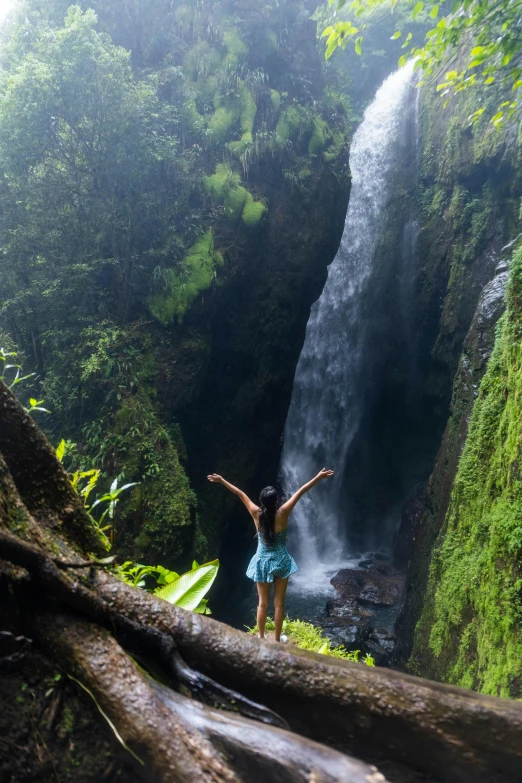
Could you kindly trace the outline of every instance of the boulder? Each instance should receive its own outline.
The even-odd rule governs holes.
[[[353,617],[347,616],[341,617],[335,616],[315,619],[313,624],[317,625],[334,646],[343,646],[348,650],[362,649],[371,632],[371,613],[367,612],[365,616],[360,613],[355,612]]]
[[[394,652],[397,642],[397,637],[393,632],[383,628],[374,628],[370,634],[370,638],[377,643],[390,655]]]
[[[363,652],[370,655],[374,660],[376,666],[386,667],[390,665],[390,655],[380,644],[373,639],[369,638],[363,645]]]
[[[376,568],[371,570],[353,569],[342,569],[331,579],[331,583],[342,598],[359,603],[376,607],[386,607],[395,605],[400,595],[402,581],[400,577],[392,574],[380,574]]]

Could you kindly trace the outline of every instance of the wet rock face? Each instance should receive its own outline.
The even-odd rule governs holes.
[[[379,626],[376,614],[379,609],[389,609],[398,604],[402,594],[404,579],[392,566],[387,553],[374,553],[360,561],[358,569],[342,569],[330,580],[338,595],[327,601],[326,610],[328,616],[315,621],[334,645],[343,645],[349,650],[358,650],[373,657],[377,666],[388,666],[393,663],[396,640],[394,633],[387,629]]]
[[[393,574],[391,567],[387,567],[391,573],[378,573],[386,568],[378,566],[370,569],[342,569],[337,575],[332,578],[331,583],[337,591],[341,597],[360,604],[375,607],[390,607],[395,605],[399,598],[402,581],[400,576]]]
[[[401,521],[394,552],[395,565],[407,569],[406,590],[396,627],[398,638],[397,660],[402,664],[406,662],[412,650],[415,628],[422,612],[433,548],[444,522],[449,503],[460,456],[467,436],[469,420],[494,342],[496,324],[504,310],[504,293],[509,274],[508,263],[502,255],[509,246],[502,251],[496,266],[496,274],[483,288],[465,341],[454,381],[450,415],[433,471],[425,490],[420,490],[412,495],[403,508]],[[427,670],[422,674],[435,677],[435,673]],[[422,640],[423,647],[428,649],[428,640]]]
[[[364,646],[365,652],[373,657],[376,665],[386,667],[392,665],[394,661],[394,654],[397,642],[396,636],[389,630],[381,628],[375,628],[371,633]]]
[[[354,603],[349,607],[344,607],[345,611],[344,616],[335,615],[315,620],[314,624],[320,627],[324,635],[331,641],[334,646],[339,646],[343,645],[347,650],[361,649],[369,637],[372,631],[371,624],[372,612],[361,613],[360,609]]]

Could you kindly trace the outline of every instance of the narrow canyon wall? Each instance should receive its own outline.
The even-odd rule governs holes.
[[[514,359],[506,351],[507,333],[517,328],[516,280],[510,288],[510,312],[495,333],[495,325],[503,310],[508,264],[515,247],[500,248],[518,236],[521,183],[519,175],[519,147],[512,128],[499,132],[486,122],[474,128],[467,122],[473,98],[466,96],[444,113],[435,97],[425,96],[422,113],[420,197],[424,218],[420,239],[419,296],[424,353],[430,364],[423,381],[444,411],[451,378],[455,372],[450,415],[431,477],[424,492],[418,491],[405,506],[395,556],[408,567],[406,600],[398,624],[402,657],[411,670],[425,676],[503,695],[519,695],[519,642],[515,623],[521,600],[517,590],[517,544],[506,534],[498,533],[494,510],[504,503],[505,525],[511,532],[516,526],[511,505],[516,494],[516,455],[509,444],[521,418],[513,399],[508,368]],[[503,395],[492,392],[503,377]],[[499,616],[498,601],[508,601]],[[493,357],[487,362],[495,342]]]

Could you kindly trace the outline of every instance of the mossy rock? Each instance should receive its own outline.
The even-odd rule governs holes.
[[[266,210],[265,205],[261,202],[255,201],[249,192],[243,209],[242,216],[243,223],[250,227],[256,226],[262,218]]]
[[[276,126],[276,131],[277,135],[282,142],[292,141],[297,139],[306,133],[310,132],[312,123],[312,118],[309,111],[303,106],[296,104],[287,108],[281,115]]]
[[[277,52],[278,48],[278,39],[277,34],[273,29],[268,28],[263,31],[260,42],[261,44],[261,49],[265,58]]]
[[[214,174],[203,178],[204,187],[212,196],[216,202],[221,203],[226,199],[231,189],[239,185],[241,181],[239,174],[233,172],[227,164],[220,163],[216,165],[216,170]]]
[[[319,117],[314,117],[312,124],[312,135],[309,142],[309,153],[312,155],[317,155],[322,152],[326,144],[327,139],[331,136],[327,123]]]
[[[221,59],[218,52],[206,42],[203,41],[198,43],[187,52],[183,61],[184,72],[189,79],[194,82],[201,78],[206,79],[211,73],[215,73],[220,68]]]
[[[236,54],[229,52],[225,56],[221,62],[221,72],[227,72],[233,74],[237,72],[240,66],[240,62],[238,57]]]
[[[248,55],[248,47],[239,34],[237,30],[232,28],[226,31],[223,36],[223,40],[229,54],[235,55],[239,61],[244,61]]]
[[[212,133],[212,140],[216,143],[224,143],[232,133],[232,130],[239,117],[239,112],[237,108],[228,108],[224,106],[220,106],[213,114],[209,122],[209,128]]]
[[[165,326],[170,325],[176,318],[181,325],[186,312],[201,292],[209,288],[215,275],[215,268],[223,264],[223,258],[220,253],[214,250],[212,232],[208,231],[189,250],[181,265],[180,271],[174,273],[171,269],[168,292],[154,295],[148,299],[149,310],[156,319]]]
[[[346,143],[346,137],[343,133],[339,132],[335,132],[333,135],[332,140],[330,144],[324,152],[323,154],[325,161],[330,162],[337,160],[345,147]]]
[[[232,187],[228,194],[225,205],[226,215],[229,220],[238,220],[241,215],[242,215],[245,204],[250,193],[244,188],[240,186]]]
[[[278,113],[280,111],[281,103],[281,95],[277,90],[271,89],[270,92],[271,102],[274,112]]]
[[[205,99],[209,104],[213,103],[215,107],[215,97],[218,92],[218,83],[217,78],[212,76],[205,80],[200,80],[195,83],[194,86],[198,96]]]
[[[187,100],[182,108],[182,114],[188,126],[193,130],[198,130],[204,127],[204,117],[198,112],[194,100]]]
[[[242,85],[240,89],[240,120],[242,135],[242,142],[248,142],[252,143],[253,139],[252,135],[257,111],[257,107],[253,95]]]
[[[234,172],[225,164],[217,164],[215,174],[204,178],[204,186],[216,205],[224,207],[226,216],[230,221],[236,221],[241,217],[244,223],[249,226],[254,226],[260,221],[266,209],[263,203],[254,201],[252,194],[240,184],[241,180],[238,174]]]

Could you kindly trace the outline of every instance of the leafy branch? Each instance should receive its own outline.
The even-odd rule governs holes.
[[[473,87],[488,87],[498,83],[511,97],[502,100],[491,120],[496,127],[520,112],[520,101],[522,85],[522,1],[499,0],[493,3],[489,0],[453,0],[452,4],[418,0],[403,0],[400,13],[412,23],[418,18],[434,24],[426,33],[422,45],[414,44],[411,30],[404,35],[400,28],[391,36],[392,40],[402,41],[403,52],[397,63],[402,66],[411,59],[424,77],[436,77],[437,89],[445,98],[446,105],[451,96]],[[345,48],[351,40],[354,44],[356,53],[361,54],[364,31],[370,26],[371,21],[365,21],[357,27],[348,21],[337,21],[324,30],[323,35],[326,39],[326,55],[327,60],[339,48]],[[390,8],[392,13],[398,8],[397,0],[380,0],[353,0],[348,5],[347,0],[328,0],[337,15],[343,9],[354,14],[355,18],[368,19],[379,8]],[[470,120],[476,121],[485,111],[479,94],[477,110],[471,115]],[[447,9],[450,13],[440,16],[440,12]]]

